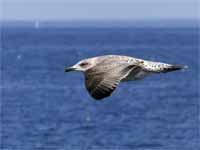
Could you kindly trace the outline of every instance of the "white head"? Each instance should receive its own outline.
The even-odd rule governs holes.
[[[66,67],[65,70],[65,72],[74,71],[80,71],[84,72],[96,65],[96,60],[95,62],[96,58],[88,58],[90,59],[85,59],[80,61],[76,64],[70,67]]]

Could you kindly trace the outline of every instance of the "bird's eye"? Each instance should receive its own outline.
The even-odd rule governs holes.
[[[86,62],[84,62],[79,65],[82,67],[84,67],[88,65],[88,63]]]

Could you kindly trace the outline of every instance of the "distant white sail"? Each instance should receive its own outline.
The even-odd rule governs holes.
[[[37,30],[40,26],[40,22],[38,21],[36,21],[34,27],[35,25],[35,27]]]

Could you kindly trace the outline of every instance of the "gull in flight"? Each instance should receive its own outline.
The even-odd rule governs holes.
[[[99,100],[100,100],[107,97],[111,95],[112,93],[116,88],[120,82],[123,82],[135,80],[139,80],[145,78],[145,77],[153,74],[164,73],[165,73],[186,68],[188,66],[174,65],[158,62],[149,61],[132,57],[127,56],[115,55],[104,55],[106,56],[102,56],[85,59],[80,61],[76,64],[73,66],[65,68],[65,72],[74,71],[80,71],[84,73],[85,77],[85,84],[87,89],[89,93],[94,99]]]

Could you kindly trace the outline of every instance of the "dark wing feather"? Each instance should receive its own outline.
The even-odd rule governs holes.
[[[120,82],[122,78],[127,75],[133,66],[125,66],[121,64],[117,64],[115,65],[109,66],[105,66],[102,68],[101,66],[97,66],[92,68],[85,72],[85,81],[86,87],[91,96],[96,99],[99,100],[104,98],[110,96]]]

